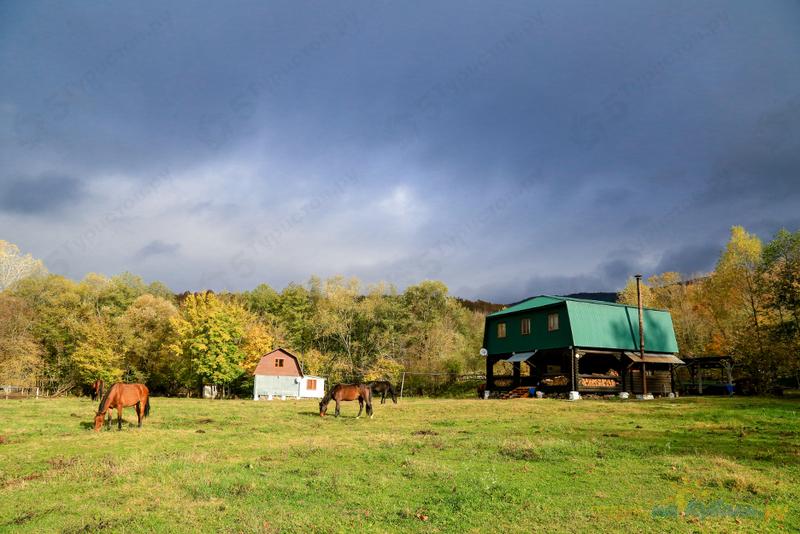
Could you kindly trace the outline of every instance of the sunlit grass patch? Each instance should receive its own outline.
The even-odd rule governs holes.
[[[777,530],[800,522],[797,508],[800,467],[796,406],[787,401],[722,399],[683,399],[648,403],[591,401],[572,402],[526,399],[502,401],[414,399],[376,407],[376,419],[357,419],[348,405],[340,418],[318,418],[313,401],[212,401],[154,398],[152,415],[141,429],[129,426],[97,434],[85,428],[95,406],[79,399],[0,403],[0,419],[7,442],[0,446],[0,530],[32,532],[90,529],[133,532],[260,531],[435,531],[446,532],[543,530],[556,532],[574,530],[575,521],[584,521],[598,531],[661,531],[730,530],[731,525],[748,530]],[[677,510],[686,502],[718,516],[686,518],[652,511]],[[727,509],[756,511],[750,516],[722,517]]]

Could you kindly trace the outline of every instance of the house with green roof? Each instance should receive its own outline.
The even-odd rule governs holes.
[[[496,391],[524,386],[536,387],[546,392],[575,391],[600,394],[626,391],[635,394],[643,393],[645,388],[654,395],[665,395],[674,391],[673,366],[682,362],[676,356],[678,349],[671,317],[667,310],[643,308],[644,358],[640,352],[638,307],[600,301],[554,296],[537,296],[488,315],[485,322],[484,343],[486,362],[487,390]],[[498,375],[494,370],[499,364],[512,374]]]

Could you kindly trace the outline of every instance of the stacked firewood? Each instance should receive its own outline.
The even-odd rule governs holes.
[[[596,388],[597,387],[617,387],[617,381],[613,379],[603,378],[590,378],[580,377],[580,385],[584,387]]]
[[[584,387],[594,388],[603,387],[617,387],[617,379],[607,377],[619,377],[619,373],[615,369],[610,369],[604,374],[594,373],[588,377],[580,377],[580,385]]]
[[[557,376],[545,378],[541,380],[541,384],[547,386],[563,386],[568,384],[567,376]]]
[[[529,391],[529,387],[518,387],[508,392],[504,393],[500,396],[501,399],[524,398],[530,397]]]

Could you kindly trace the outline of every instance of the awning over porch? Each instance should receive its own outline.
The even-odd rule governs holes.
[[[634,362],[639,363],[643,362],[646,363],[681,364],[685,363],[682,360],[671,354],[644,353],[644,358],[642,358],[640,354],[635,352],[625,352],[624,354]]]
[[[526,352],[513,354],[513,355],[504,361],[515,363],[513,362],[521,362],[526,361],[534,355],[538,351],[534,351],[530,352]]]

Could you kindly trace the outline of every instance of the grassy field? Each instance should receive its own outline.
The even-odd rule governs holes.
[[[792,531],[800,525],[800,405],[797,401],[704,398],[642,402],[530,400],[407,400],[397,405],[376,405],[375,419],[355,419],[357,403],[344,403],[342,418],[319,418],[314,401],[213,401],[153,398],[151,416],[140,430],[130,409],[123,431],[88,431],[95,405],[87,399],[0,401],[0,531],[23,532],[170,531],[274,532],[403,531],[450,532],[521,531]]]

